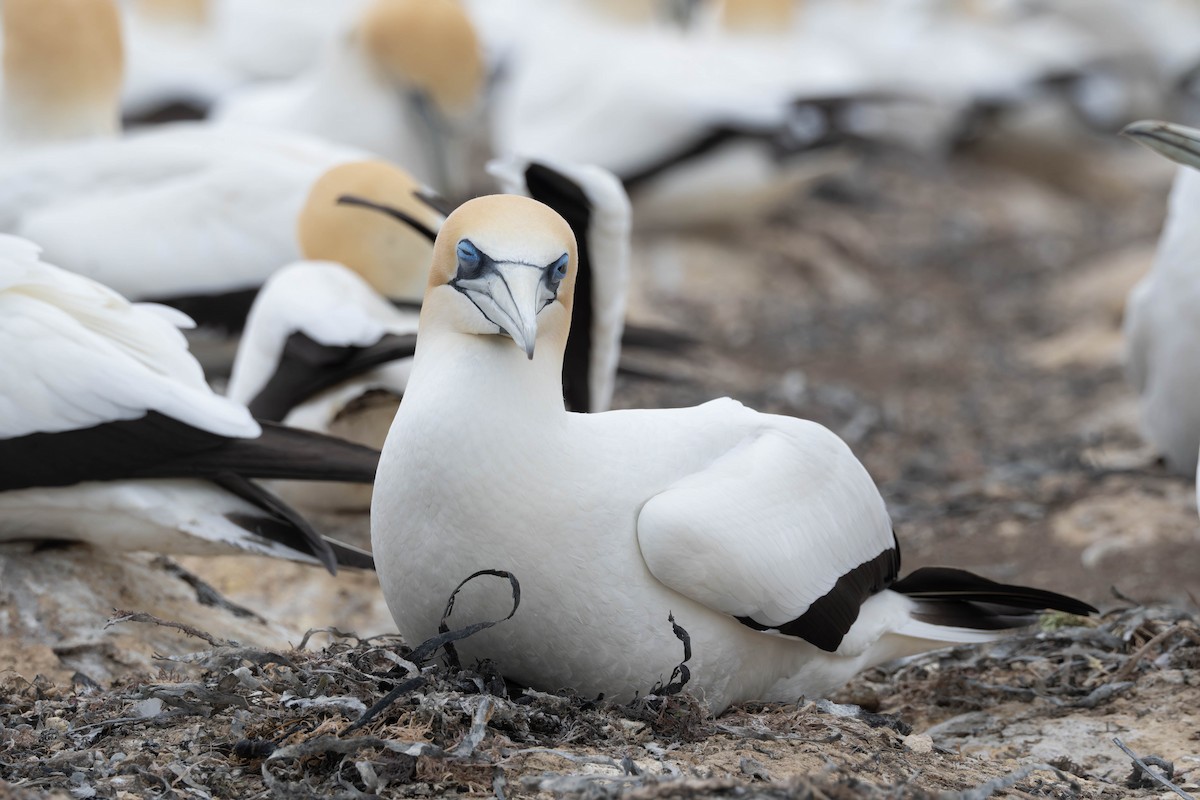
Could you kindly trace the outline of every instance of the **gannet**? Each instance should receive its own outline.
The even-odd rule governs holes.
[[[94,278],[129,298],[174,302],[205,327],[240,328],[255,290],[272,271],[300,257],[294,222],[313,183],[331,166],[368,157],[363,152],[296,133],[182,122],[120,137],[97,135],[117,132],[121,44],[112,0],[42,0],[4,3],[6,45],[5,84],[26,88],[5,92],[0,114],[21,123],[23,137],[0,148],[0,230],[38,241],[50,262]],[[35,9],[57,9],[63,4],[81,9],[79,24],[58,24],[67,12],[46,18]],[[96,119],[95,125],[66,124],[75,119]],[[26,101],[25,90],[39,101]],[[74,75],[96,73],[86,80]]]
[[[1176,175],[1153,267],[1131,291],[1126,306],[1124,323],[1126,375],[1140,396],[1140,424],[1143,437],[1162,455],[1172,470],[1187,475],[1196,474],[1200,442],[1200,363],[1197,346],[1200,341],[1200,277],[1194,273],[1200,252],[1200,228],[1196,224],[1200,205],[1200,131],[1166,122],[1140,121],[1124,128],[1123,134],[1182,165]]]
[[[334,37],[345,35],[350,26],[370,0],[258,0],[209,0],[221,59],[240,75],[255,81],[289,79],[311,68]]]
[[[314,434],[256,422],[245,407],[211,392],[180,331],[191,322],[175,309],[148,304],[132,304],[107,287],[39,260],[37,245],[15,237],[0,235],[0,540],[80,541],[108,549],[205,554],[244,551],[322,564],[334,572],[338,563],[370,567],[368,554],[321,537],[300,515],[251,479],[264,478],[371,481],[378,456],[375,451]]]
[[[414,310],[397,308],[348,267],[329,261],[300,261],[282,268],[268,280],[252,306],[233,366],[227,391],[229,398],[245,404],[257,419],[279,421],[290,427],[327,433],[375,448],[381,447],[404,392],[416,339],[417,315]],[[371,487],[358,484],[294,485],[290,482],[273,486],[286,500],[306,506],[350,510],[368,508]]]
[[[215,99],[244,82],[245,78],[227,64],[219,53],[215,14],[211,0],[133,0],[122,4],[123,29],[128,55],[121,101],[123,116],[131,122],[162,117],[194,119],[202,119]],[[260,38],[269,38],[269,32],[259,31]]]
[[[124,57],[119,14],[110,0],[7,0],[2,4],[3,50],[2,91],[0,98],[0,154],[57,141],[113,136],[120,130],[119,100]]]
[[[537,201],[513,196],[489,196],[466,202],[444,222],[436,242],[412,374],[381,458],[372,505],[373,552],[388,605],[401,634],[417,642],[435,633],[455,586],[481,570],[508,570],[520,583],[520,605],[511,619],[455,644],[465,659],[489,657],[513,680],[544,690],[571,687],[584,695],[626,700],[668,679],[683,653],[667,618],[672,617],[690,635],[692,687],[715,712],[742,700],[780,700],[827,693],[870,664],[950,643],[990,640],[1046,607],[1087,614],[1090,605],[1050,592],[998,584],[956,569],[921,569],[898,581],[899,552],[884,503],[869,475],[844,442],[814,422],[756,412],[726,398],[688,409],[566,413],[559,386],[577,267],[576,245],[567,222]],[[449,625],[504,619],[513,606],[508,582],[476,578],[458,592]]]
[[[469,191],[474,152],[484,150],[488,131],[481,116],[485,74],[482,50],[471,20],[456,0],[376,0],[365,9],[357,27],[330,47],[312,70],[290,81],[252,86],[228,95],[214,108],[213,119],[302,131],[362,149],[408,168],[421,181],[450,196],[465,196]]]

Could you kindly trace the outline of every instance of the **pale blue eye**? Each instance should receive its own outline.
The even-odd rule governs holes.
[[[550,279],[554,282],[559,282],[566,277],[568,271],[569,255],[565,254],[550,266]]]
[[[482,253],[473,243],[466,239],[462,239],[458,244],[456,249],[458,261],[459,274],[469,274],[478,270],[482,262]]]

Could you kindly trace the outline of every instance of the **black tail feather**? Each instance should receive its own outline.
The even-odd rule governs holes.
[[[338,566],[371,571],[375,571],[375,564],[371,553],[330,538],[326,537],[325,541],[331,548],[336,558]]]
[[[938,625],[985,630],[999,630],[1020,627],[1033,621],[1038,612],[1052,610],[1081,615],[1097,614],[1097,609],[1085,602],[1052,591],[999,583],[964,570],[944,567],[925,567],[917,570],[887,587],[919,602],[913,617],[918,620]]]

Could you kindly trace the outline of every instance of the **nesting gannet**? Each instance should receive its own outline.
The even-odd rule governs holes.
[[[175,118],[201,119],[216,99],[246,80],[221,58],[218,48],[217,33],[211,0],[133,0],[122,5],[124,32],[128,55],[122,97],[123,115],[133,121],[165,115]]]
[[[513,679],[545,690],[571,686],[584,695],[628,699],[669,676],[682,655],[667,615],[690,633],[692,685],[715,711],[745,699],[785,700],[828,692],[870,664],[950,643],[987,640],[1030,619],[1034,610],[1050,607],[1084,614],[1091,606],[1053,593],[994,583],[957,569],[921,569],[898,581],[899,554],[884,503],[864,467],[837,436],[813,422],[755,412],[727,398],[693,408],[577,414],[564,411],[559,385],[577,267],[575,242],[567,222],[536,201],[508,195],[469,200],[449,217],[437,237],[412,374],[381,459],[372,506],[372,545],[385,595],[400,632],[417,642],[437,631],[447,598],[459,583],[480,570],[508,570],[520,581],[521,605],[512,619],[457,644],[465,658],[490,657]],[[474,580],[455,598],[452,625],[505,618],[512,604],[507,582]]]
[[[119,101],[124,56],[119,15],[111,0],[6,0],[2,5],[3,49],[2,91],[0,98],[0,152],[59,141],[116,135],[120,129]]]
[[[840,144],[859,141],[859,133],[843,124],[863,117],[863,111],[895,102],[882,96],[851,54],[815,38],[800,47],[789,37],[732,36],[720,32],[695,35],[667,26],[635,28],[617,24],[596,13],[564,4],[544,4],[510,40],[504,74],[493,95],[496,150],[502,153],[528,153],[561,162],[596,164],[620,176],[631,198],[636,218],[641,225],[716,223],[761,215],[796,194],[798,188],[848,165]],[[482,29],[500,9],[477,6]]]
[[[202,554],[240,550],[322,564],[333,572],[338,563],[370,567],[369,555],[320,536],[302,517],[251,478],[371,481],[377,459],[375,451],[319,435],[255,422],[244,406],[212,393],[179,330],[191,321],[172,308],[132,303],[100,284],[40,261],[36,244],[5,235],[0,238],[0,540],[42,539],[87,542],[102,548]]]
[[[250,87],[227,96],[214,110],[214,119],[303,131],[363,149],[400,164],[428,184],[452,197],[468,194],[470,165],[479,160],[474,154],[484,148],[487,132],[480,115],[485,73],[481,47],[469,17],[456,0],[375,0],[364,12],[358,25],[329,48],[315,68],[291,81]]]
[[[203,325],[240,329],[255,290],[272,271],[300,257],[294,222],[313,183],[331,166],[367,157],[363,152],[291,132],[182,123],[124,136],[88,139],[89,126],[58,124],[73,117],[106,119],[106,132],[116,132],[121,43],[111,0],[40,0],[31,7],[55,9],[64,4],[93,11],[64,24],[65,11],[48,19],[29,9],[27,0],[5,3],[7,48],[4,80],[25,89],[5,92],[0,110],[5,119],[20,120],[25,133],[20,147],[12,140],[0,149],[0,230],[38,241],[50,262],[89,276],[133,299],[171,301]],[[25,91],[38,97],[39,103],[26,102]],[[96,73],[89,81],[74,75]],[[34,57],[43,49],[50,57]]]
[[[226,395],[246,405],[258,420],[276,420],[293,427],[327,433],[376,448],[381,446],[404,391],[415,345],[417,312],[396,308],[353,271],[333,261],[299,261],[280,270],[268,280],[252,306],[233,367]],[[370,486],[331,484],[324,486],[276,486],[277,490],[294,503],[342,509],[367,509],[370,502]]]
[[[1200,360],[1197,349],[1200,342],[1200,277],[1194,272],[1200,252],[1200,227],[1196,223],[1200,208],[1200,131],[1166,122],[1142,121],[1126,127],[1123,134],[1184,166],[1177,173],[1171,193],[1168,211],[1152,268],[1131,291],[1126,306],[1124,322],[1126,373],[1140,397],[1140,419],[1142,434],[1176,472],[1191,475],[1196,473],[1200,443]]]
[[[292,78],[311,68],[333,37],[343,35],[370,0],[235,0],[210,0],[220,58],[239,74],[251,80],[276,80]]]
[[[282,421],[288,425],[331,434],[374,447],[381,447],[406,383],[416,329],[416,316],[432,253],[432,239],[444,218],[439,198],[401,169],[382,161],[359,161],[335,166],[315,183],[297,220],[297,237],[305,259],[282,268],[267,281],[250,310],[233,365],[227,395],[247,405],[257,418]],[[306,488],[295,496],[306,504],[347,508],[369,505],[369,488],[330,486],[326,490]]]

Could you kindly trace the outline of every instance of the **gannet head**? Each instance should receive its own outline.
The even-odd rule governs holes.
[[[119,103],[124,61],[120,18],[114,0],[3,0],[3,71],[4,100],[3,119],[7,139],[38,141],[115,134],[119,129]]]
[[[313,184],[297,222],[297,236],[304,258],[339,262],[358,273],[377,291],[390,299],[419,301],[424,293],[433,246],[432,240],[444,216],[431,204],[436,196],[405,171],[385,161],[362,161],[341,164],[329,169]],[[411,219],[411,224],[399,224],[394,217]]]
[[[359,30],[365,50],[372,61],[397,83],[426,93],[444,113],[462,110],[474,104],[484,85],[485,71],[481,45],[468,15],[456,0],[376,0],[366,11],[361,20]]]
[[[537,340],[551,340],[561,354],[569,331],[577,258],[575,237],[565,220],[546,205],[528,198],[512,195],[492,195],[469,200],[450,215],[440,230],[434,248],[433,263],[422,313],[422,335],[428,323],[473,335],[508,335],[532,360]]]
[[[1125,136],[1184,166],[1200,169],[1200,130],[1177,124],[1153,120],[1142,120],[1126,126],[1120,133]]]

